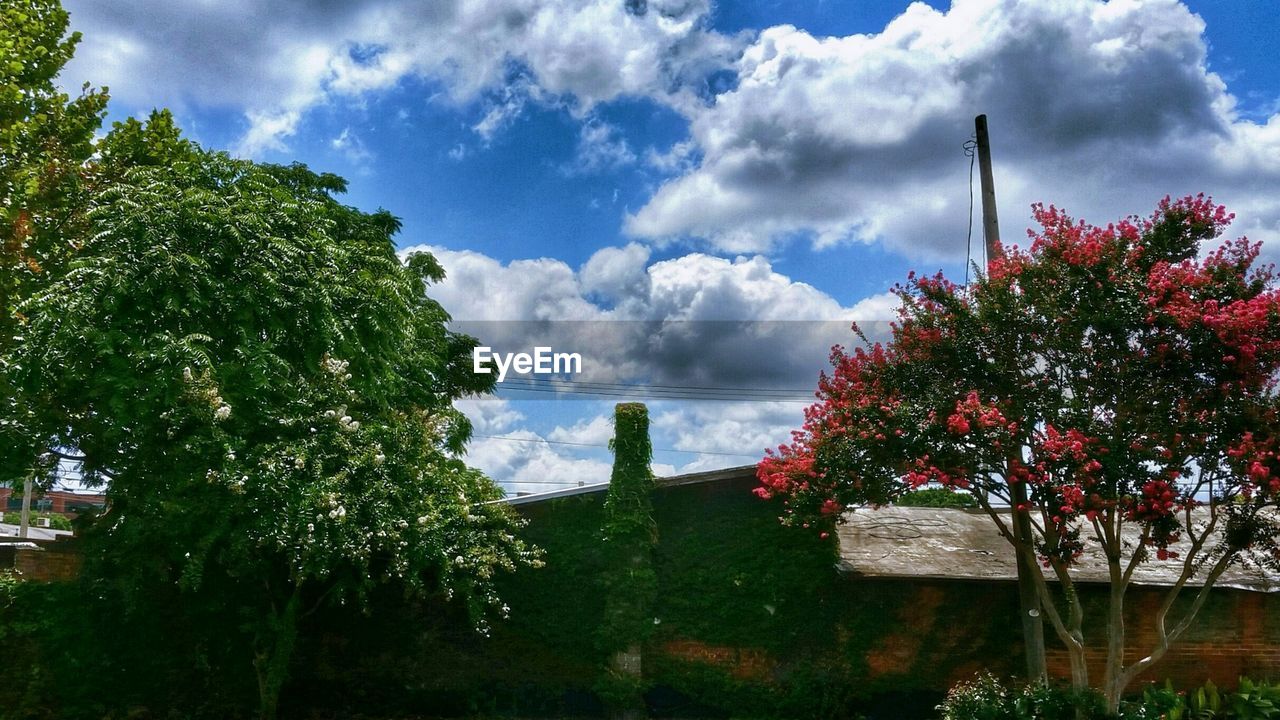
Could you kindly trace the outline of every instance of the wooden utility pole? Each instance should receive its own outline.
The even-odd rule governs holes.
[[[1032,682],[1047,680],[1043,625],[1040,602],[1032,573],[1039,571],[1030,565],[1020,550],[1016,554],[1017,579],[1028,677]],[[976,117],[976,149],[980,172],[983,218],[983,228],[988,267],[992,260],[1000,258],[1003,253],[1000,244],[987,118],[984,114]],[[1019,548],[1031,542],[1032,534],[1029,511],[1019,510],[1027,504],[1027,492],[1025,483],[1012,481],[1010,473],[1006,472],[1012,506],[1011,510],[1014,539]]]

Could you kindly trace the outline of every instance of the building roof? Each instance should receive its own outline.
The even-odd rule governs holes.
[[[756,472],[756,465],[746,465],[716,470],[655,478],[655,485],[660,488],[753,478]],[[539,493],[509,497],[500,501],[512,505],[521,505],[579,495],[606,491],[610,483],[604,482]]]
[[[998,532],[992,520],[981,510],[888,507],[879,509],[861,508],[849,512],[837,532],[842,570],[864,576],[951,579],[1016,580],[1016,568],[1012,547]],[[1266,592],[1280,592],[1280,576],[1262,570],[1234,565],[1222,575],[1215,586]],[[1182,569],[1182,562],[1153,560],[1140,565],[1134,572],[1133,583],[1137,585],[1172,586]],[[1107,582],[1109,578],[1106,562],[1097,543],[1086,543],[1086,550],[1072,574],[1080,582]],[[1203,584],[1202,575],[1196,574],[1188,585]]]

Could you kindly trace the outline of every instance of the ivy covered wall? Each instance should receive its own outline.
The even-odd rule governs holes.
[[[837,572],[835,542],[777,523],[778,508],[751,495],[754,479],[748,474],[730,480],[656,489],[651,497],[658,538],[652,558],[657,583],[651,632],[643,645],[645,696],[651,711],[664,716],[851,717],[882,702],[898,707],[909,700],[929,709],[953,680],[984,667],[1010,671],[1018,664],[1001,658],[1012,649],[1005,622],[989,620],[1014,609],[1015,596],[1007,586],[984,584],[938,584],[852,579]],[[546,552],[544,568],[512,576],[503,589],[512,615],[486,638],[458,632],[454,623],[426,608],[398,608],[394,597],[365,617],[324,620],[328,629],[306,648],[300,666],[318,669],[310,678],[298,677],[293,689],[297,700],[367,712],[467,713],[537,715],[599,715],[606,709],[597,692],[610,657],[596,638],[605,613],[605,555],[600,540],[604,494],[593,493],[519,506],[529,521],[525,533]],[[951,602],[992,614],[987,621],[959,628],[937,611]]]
[[[655,489],[651,499],[657,534],[652,629],[644,643],[644,697],[652,714],[663,717],[925,718],[948,686],[983,668],[1006,676],[1021,669],[1015,587],[1006,583],[855,578],[837,572],[835,546],[811,533],[777,524],[778,507],[753,497],[750,473],[734,479]],[[282,706],[288,716],[303,718],[448,716],[599,717],[607,712],[597,687],[610,659],[597,634],[605,612],[602,492],[518,505],[529,521],[524,533],[545,551],[546,567],[508,577],[501,588],[512,614],[486,637],[469,630],[463,616],[443,602],[407,601],[392,589],[381,590],[366,613],[334,608],[310,617]],[[0,684],[0,717],[123,718],[131,706],[146,706],[154,717],[236,717],[237,709],[252,705],[252,681],[238,660],[235,618],[187,618],[177,597],[148,597],[149,607],[119,605],[105,588],[65,584],[0,584],[0,640],[9,670]],[[1229,687],[1241,672],[1280,678],[1280,596],[1225,590],[1215,592],[1191,643],[1180,647],[1155,673],[1172,676],[1179,687],[1198,685],[1208,678]],[[1139,606],[1155,595],[1136,587],[1132,599]]]

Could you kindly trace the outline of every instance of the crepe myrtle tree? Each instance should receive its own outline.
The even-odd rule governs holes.
[[[87,211],[94,232],[64,276],[21,306],[28,326],[16,357],[21,391],[39,399],[40,423],[55,439],[47,454],[76,456],[88,479],[105,482],[109,509],[90,535],[104,567],[119,575],[164,579],[185,591],[184,607],[237,608],[250,639],[262,718],[274,717],[302,619],[325,602],[359,603],[376,583],[395,582],[408,591],[464,600],[482,628],[488,610],[506,611],[492,589],[495,575],[538,560],[516,534],[518,522],[491,481],[456,458],[471,429],[452,401],[492,389],[492,377],[468,371],[474,339],[448,331],[446,312],[424,292],[444,271],[427,253],[398,259],[392,239],[400,223],[386,212],[365,213],[335,201],[344,181],[305,169],[258,164],[204,150],[180,137],[167,112],[147,120],[122,122],[101,142],[102,173],[112,178]]]
[[[1259,246],[1240,239],[1201,256],[1201,244],[1219,237],[1233,216],[1203,196],[1161,201],[1153,215],[1099,227],[1075,221],[1054,207],[1035,206],[1030,249],[1011,248],[966,290],[938,276],[910,278],[897,292],[902,304],[888,343],[832,352],[833,371],[820,377],[817,398],[791,443],[769,453],[759,466],[760,496],[785,498],[784,521],[827,531],[851,505],[884,505],[926,484],[970,492],[998,530],[1031,565],[1045,615],[1070,655],[1073,684],[1081,689],[1091,684],[1085,660],[1084,609],[1076,590],[1076,562],[1090,544],[1105,558],[1110,587],[1106,608],[1107,664],[1100,686],[1113,713],[1127,685],[1189,629],[1218,577],[1232,564],[1278,565],[1276,503],[1280,493],[1280,428],[1275,385],[1280,363],[1280,303],[1270,267],[1256,266]],[[1174,583],[1149,622],[1158,640],[1141,659],[1125,664],[1124,596],[1139,565],[1166,564]],[[1030,516],[1032,536],[1016,542],[1008,507],[1013,483],[1025,484],[1029,501],[1012,511]]]

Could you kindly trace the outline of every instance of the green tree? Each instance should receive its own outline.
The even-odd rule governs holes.
[[[94,183],[90,160],[107,101],[106,91],[91,90],[87,83],[74,100],[57,88],[54,81],[70,59],[81,36],[77,33],[67,34],[68,15],[56,0],[8,0],[0,5],[0,447],[0,483],[24,479],[38,470],[38,460],[47,440],[32,424],[28,407],[9,383],[13,349],[23,336],[24,317],[17,307],[62,274],[85,238],[85,197]]]
[[[1280,529],[1275,510],[1280,497],[1280,413],[1275,386],[1280,370],[1280,299],[1271,268],[1254,266],[1260,246],[1240,239],[1203,256],[1199,246],[1218,237],[1232,218],[1224,209],[1201,196],[1162,201],[1152,216],[1099,227],[1075,221],[1056,208],[1035,208],[1041,227],[1028,250],[1015,249],[992,261],[989,273],[965,290],[939,276],[915,279],[898,291],[904,305],[889,344],[833,353],[834,371],[819,382],[820,403],[809,410],[795,441],[761,462],[759,495],[786,497],[788,515],[794,522],[831,524],[848,505],[889,503],[926,484],[968,491],[1031,569],[1044,613],[1069,655],[1075,688],[1100,687],[1114,715],[1126,687],[1190,629],[1216,581],[1234,563],[1280,571]],[[1085,609],[1075,588],[1081,556],[1091,547],[1107,575],[1105,677],[1091,682],[1086,658]],[[1160,564],[1171,585],[1160,606],[1144,620],[1157,642],[1136,660],[1126,660],[1125,597],[1139,567]],[[1032,527],[1030,536],[1015,536],[1011,513],[1021,514]],[[1025,486],[1030,501],[1010,509],[1016,484]]]
[[[398,582],[409,592],[460,598],[482,626],[488,608],[502,608],[491,585],[495,574],[535,560],[515,534],[518,523],[492,482],[457,459],[471,428],[452,401],[492,389],[492,378],[468,371],[473,339],[447,330],[447,313],[424,292],[444,271],[427,253],[398,258],[392,239],[400,223],[385,211],[366,213],[337,202],[344,180],[302,167],[257,164],[204,150],[180,137],[167,113],[155,113],[147,123],[122,122],[101,142],[102,174],[111,180],[93,198],[86,214],[94,232],[64,275],[20,306],[29,326],[16,353],[20,391],[41,399],[37,414],[44,426],[57,428],[55,448],[74,448],[88,478],[106,483],[109,509],[91,534],[103,570],[179,583],[192,607],[235,608],[252,642],[261,717],[274,718],[300,626],[309,612],[325,602],[359,603],[376,582]]]

